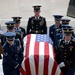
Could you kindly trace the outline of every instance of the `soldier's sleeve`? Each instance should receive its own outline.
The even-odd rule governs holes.
[[[47,28],[46,19],[44,17],[44,26],[43,31],[46,35],[47,33]]]
[[[10,54],[9,49],[7,49],[7,47],[6,42],[3,46],[4,54],[3,54],[5,58],[9,65],[15,68],[15,66],[19,63],[14,60],[12,58]]]
[[[27,34],[29,34],[31,27],[31,18],[29,18],[27,26]]]

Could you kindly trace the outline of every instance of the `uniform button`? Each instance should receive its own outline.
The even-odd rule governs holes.
[[[17,57],[16,60],[18,60]]]
[[[65,58],[67,57],[65,56],[64,56]]]
[[[67,51],[66,49],[65,51]]]
[[[73,49],[69,50],[72,51],[72,50]]]
[[[34,28],[33,26],[32,28]]]
[[[53,32],[50,33],[53,34]]]
[[[15,56],[17,56],[16,54]]]

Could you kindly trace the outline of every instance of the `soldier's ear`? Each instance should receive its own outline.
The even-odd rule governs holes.
[[[69,35],[72,36],[72,34]]]

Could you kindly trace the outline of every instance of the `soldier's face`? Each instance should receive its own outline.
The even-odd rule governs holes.
[[[55,23],[58,27],[60,25],[60,21],[55,21]]]
[[[16,23],[15,26],[17,29],[20,25],[20,23]]]
[[[66,40],[70,40],[72,35],[73,34],[65,34],[64,32],[64,36]]]
[[[11,46],[13,43],[13,41],[8,41],[7,39],[7,41]]]
[[[35,16],[39,16],[41,11],[39,10],[40,11],[35,11],[34,9],[34,12]]]

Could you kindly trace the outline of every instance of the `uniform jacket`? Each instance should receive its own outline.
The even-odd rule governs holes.
[[[66,67],[70,67],[75,66],[75,39],[72,39],[68,42],[70,43],[65,43],[65,40],[61,40],[59,43],[59,45],[57,49],[58,53],[57,51],[57,62],[59,63],[64,62],[66,66]]]
[[[45,18],[44,18],[40,16],[39,19],[35,19],[35,16],[34,16],[30,18],[29,17],[27,28],[27,34],[31,33],[36,34],[36,33],[39,34],[37,33],[43,34],[47,34],[47,29],[46,22]]]
[[[61,39],[62,39],[63,36],[62,31],[62,26],[60,25],[57,29],[55,25],[52,25],[49,29],[49,35],[53,41],[54,42],[54,46],[57,46],[58,45],[58,41]]]
[[[23,56],[21,48],[20,43],[18,40],[14,40],[14,44],[12,46],[8,44],[10,43],[6,42],[5,43],[3,46],[4,53],[3,56],[3,71],[5,75],[9,75],[12,71],[13,73],[13,69],[14,70],[16,65],[19,64],[20,66],[23,59]]]

